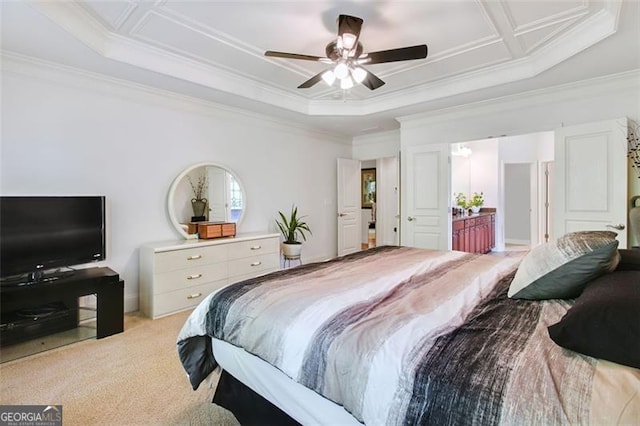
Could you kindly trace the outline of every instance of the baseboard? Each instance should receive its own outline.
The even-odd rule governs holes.
[[[124,300],[124,311],[125,313],[129,313],[134,312],[139,310],[139,299],[137,295],[125,295]]]
[[[505,244],[522,245],[531,245],[531,241],[529,240],[510,239],[505,239]]]

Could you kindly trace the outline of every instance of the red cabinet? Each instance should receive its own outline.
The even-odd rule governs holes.
[[[488,253],[495,245],[495,212],[488,212],[464,217],[454,217],[452,225],[452,249],[455,250],[476,253]]]

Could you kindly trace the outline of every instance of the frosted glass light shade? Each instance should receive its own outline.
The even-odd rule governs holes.
[[[341,89],[345,89],[344,90],[352,88],[354,85],[353,80],[351,79],[352,78],[348,76],[342,79],[341,80]]]
[[[347,50],[351,50],[354,47],[356,39],[356,36],[352,34],[348,33],[343,33],[342,38],[343,47],[347,49]]]
[[[327,71],[321,75],[322,79],[330,86],[333,84],[336,78],[336,77],[333,71],[331,70],[329,70]]]
[[[348,65],[344,62],[339,62],[336,66],[334,70],[335,77],[339,79],[343,79],[348,76],[349,72]]]
[[[357,67],[353,69],[351,73],[354,80],[358,83],[362,83],[366,77],[367,73],[363,68]]]

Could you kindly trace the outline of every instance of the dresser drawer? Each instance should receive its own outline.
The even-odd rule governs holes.
[[[230,260],[228,264],[229,266],[229,274],[230,282],[235,281],[235,277],[240,276],[245,276],[250,277],[260,275],[264,273],[268,270],[270,271],[278,268],[279,260],[278,255],[274,253],[266,253],[268,254],[258,255],[241,259]]]
[[[227,286],[227,280],[224,279],[178,290],[161,294],[154,295],[153,314],[154,318],[181,310],[183,310],[197,305],[209,294],[223,287]]]
[[[219,246],[210,246],[186,249],[157,253],[154,260],[154,272],[158,273],[183,269],[190,268],[195,266],[212,264],[227,261],[228,249],[226,245]]]
[[[249,241],[244,241],[235,243],[229,245],[229,253],[228,251],[229,260],[252,257],[266,253],[275,253],[279,252],[279,238],[264,238],[262,239],[257,239]]]
[[[231,283],[271,272],[280,269],[279,250],[280,235],[275,233],[257,234],[236,234],[235,238],[206,239],[183,241],[173,241],[159,242],[142,246],[139,251],[140,261],[140,270],[139,291],[140,309],[145,315],[155,318],[191,308],[196,305],[212,292]]]
[[[179,270],[171,271],[155,275],[154,280],[154,293],[159,294],[174,290],[207,283],[213,281],[224,279],[228,276],[227,263],[223,262],[210,265],[201,265]]]

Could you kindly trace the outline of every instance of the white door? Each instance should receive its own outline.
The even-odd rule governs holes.
[[[626,248],[627,244],[627,145],[627,119],[619,119],[566,127],[556,130],[555,135],[555,183],[553,217],[553,239],[557,238],[569,232],[584,230],[611,230],[618,233],[619,247]]]
[[[376,185],[376,246],[389,245],[399,245],[399,235],[398,231],[399,227],[399,157],[386,157],[376,160],[376,176],[377,180]]]
[[[228,220],[227,215],[227,188],[226,171],[217,167],[208,167],[208,198],[209,216],[208,220],[212,222],[224,222]]]
[[[403,172],[401,220],[402,244],[408,246],[444,250],[449,250],[451,246],[450,237],[451,220],[449,207],[450,179],[449,154],[450,148],[448,144],[436,144],[410,147],[403,151]]]
[[[338,255],[340,256],[361,250],[361,211],[360,188],[361,164],[359,160],[337,158],[337,186],[338,184],[337,205]]]

